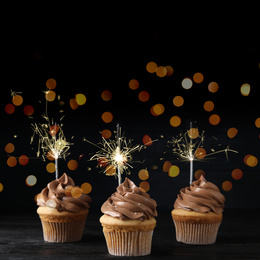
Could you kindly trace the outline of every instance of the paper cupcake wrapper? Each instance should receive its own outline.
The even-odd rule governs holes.
[[[174,220],[174,222],[176,230],[176,238],[178,242],[182,242],[188,244],[201,245],[212,244],[216,242],[217,235],[219,227],[221,223],[214,223],[200,224],[196,224]]]
[[[85,221],[81,222],[69,223],[62,223],[43,221],[42,219],[43,236],[45,241],[50,242],[62,243],[67,242],[73,242],[81,240],[85,223]]]
[[[122,231],[104,232],[104,234],[106,241],[108,250],[111,255],[120,256],[140,256],[149,255],[151,252],[152,238],[153,234],[153,230],[147,231],[140,231],[136,230],[138,231],[120,232]]]

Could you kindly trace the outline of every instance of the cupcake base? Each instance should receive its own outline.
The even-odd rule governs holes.
[[[122,256],[140,256],[149,255],[151,252],[151,250],[153,231],[156,225],[156,220],[153,218],[149,220],[142,221],[136,220],[122,220],[107,215],[103,215],[100,219],[100,221],[103,227],[103,232],[106,240],[108,251],[111,255]]]
[[[84,228],[85,223],[88,213],[88,209],[83,210],[78,213],[66,212],[59,212],[53,208],[43,207],[39,207],[37,210],[41,220],[43,231],[43,236],[45,241],[50,242],[60,243],[69,242],[75,242],[81,240]]]
[[[212,244],[216,242],[217,235],[219,227],[222,221],[222,213],[216,214],[213,212],[205,213],[201,213],[179,209],[175,209],[171,212],[174,223],[176,231],[176,239],[178,242],[182,242],[187,244],[202,245]]]

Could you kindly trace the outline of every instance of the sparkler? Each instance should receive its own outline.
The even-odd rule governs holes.
[[[37,157],[39,157],[41,153],[41,149],[42,151],[42,157],[44,161],[47,156],[54,158],[55,162],[55,175],[57,180],[58,178],[58,159],[60,158],[64,158],[64,159],[70,154],[68,151],[72,143],[67,142],[61,126],[53,123],[51,124],[49,117],[47,115],[43,115],[43,118],[48,122],[44,124],[36,123],[32,124],[32,128],[34,132],[31,138],[31,143],[33,142],[35,135],[39,136],[38,142],[38,146]]]
[[[178,156],[181,161],[189,161],[190,163],[190,184],[192,183],[193,177],[193,161],[197,161],[205,158],[206,157],[211,156],[218,153],[225,152],[227,160],[228,162],[228,152],[238,153],[238,152],[229,148],[229,146],[222,150],[217,151],[211,150],[212,152],[208,154],[206,154],[206,150],[202,147],[205,140],[204,132],[203,130],[201,134],[199,134],[199,132],[196,128],[192,128],[192,123],[190,123],[190,129],[186,132],[184,134],[180,134],[179,137],[172,137],[172,140],[167,142],[171,144],[172,144],[173,147],[172,152],[176,155]],[[193,139],[197,139],[197,141],[193,143]]]
[[[97,160],[100,167],[106,167],[103,171],[108,175],[116,175],[118,178],[118,185],[122,184],[121,183],[121,175],[124,171],[128,174],[130,174],[129,168],[133,168],[131,164],[133,160],[132,154],[137,151],[141,151],[148,143],[142,145],[138,144],[133,146],[132,144],[132,140],[128,140],[123,136],[121,136],[121,127],[117,124],[116,136],[115,140],[106,140],[103,136],[100,143],[95,144],[85,139],[83,140],[95,146],[100,149],[90,158],[90,161]]]

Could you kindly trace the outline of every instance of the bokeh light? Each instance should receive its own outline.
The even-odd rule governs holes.
[[[168,173],[169,176],[171,177],[175,177],[179,175],[180,171],[179,167],[175,165],[172,165],[169,170]]]
[[[194,175],[195,179],[199,180],[197,179],[199,179],[201,175],[205,177],[206,174],[204,170],[200,169],[196,170],[198,171],[195,171]]]
[[[49,89],[55,89],[57,84],[56,80],[52,78],[51,78],[47,80],[46,83],[46,87]]]
[[[1,182],[0,185],[0,192],[2,192],[4,187],[3,188],[3,184]]]
[[[184,104],[184,100],[182,96],[175,96],[173,99],[173,103],[176,107],[180,107]]]
[[[47,159],[51,161],[55,160],[55,156],[53,152],[50,150],[47,154]]]
[[[73,186],[69,185],[68,184],[65,188],[65,195],[67,196],[71,196],[71,191],[73,188]]]
[[[189,78],[185,78],[183,79],[181,84],[184,89],[190,89],[192,87],[193,83],[191,79]]]
[[[131,79],[129,82],[129,88],[133,90],[134,90],[138,89],[139,85],[139,84],[138,80],[134,79]]]
[[[142,139],[144,145],[149,146],[151,146],[153,143],[151,137],[148,135],[144,135]]]
[[[167,65],[167,66],[164,67],[167,69],[167,73],[166,76],[171,76],[172,75],[174,71],[172,67],[172,66]]]
[[[258,163],[258,159],[254,156],[250,154],[246,155],[244,158],[244,162],[247,166],[251,167],[255,167]]]
[[[201,159],[205,158],[206,154],[206,150],[204,148],[200,147],[198,147],[195,152],[195,154],[194,154],[196,158]]]
[[[105,130],[102,130],[101,134],[103,138],[108,139],[112,136],[112,132],[108,129],[103,129]]]
[[[163,172],[168,172],[169,170],[172,165],[170,161],[165,161],[163,165]]]
[[[7,104],[5,107],[5,112],[8,114],[13,114],[15,111],[15,106],[12,104]]]
[[[108,123],[110,123],[113,119],[113,114],[110,112],[104,112],[101,117],[103,121],[103,122]]]
[[[76,110],[78,107],[79,106],[77,102],[76,103],[76,99],[72,98],[71,100],[70,98],[70,107],[74,110]]]
[[[12,103],[16,106],[20,106],[23,102],[23,97],[20,95],[15,95],[12,99]]]
[[[151,114],[155,116],[158,116],[164,113],[165,109],[165,107],[161,104],[157,104],[151,107]]]
[[[229,181],[224,181],[222,184],[222,189],[227,192],[231,190],[232,188],[232,183]]]
[[[80,198],[82,196],[82,192],[81,188],[77,187],[73,187],[71,191],[71,196],[75,198]]]
[[[156,75],[159,77],[163,77],[167,75],[167,69],[163,66],[159,66],[156,70]]]
[[[13,167],[17,165],[17,159],[15,157],[11,156],[7,159],[7,164],[9,167]]]
[[[87,99],[85,95],[81,93],[75,95],[75,99],[78,105],[82,106],[83,105],[86,103]]]
[[[101,94],[101,98],[105,101],[110,101],[112,99],[112,95],[111,91],[107,90],[104,90]]]
[[[5,152],[7,153],[11,153],[15,150],[15,146],[11,143],[8,143],[5,147]]]
[[[227,132],[227,136],[232,139],[233,138],[237,135],[238,131],[237,128],[229,128]]]
[[[240,169],[235,169],[233,170],[231,176],[232,174],[233,179],[238,180],[242,178],[243,174],[242,170]]]
[[[197,128],[191,128],[188,130],[188,134],[189,138],[194,139],[195,139],[199,136],[199,132]]]
[[[21,155],[18,160],[20,165],[24,166],[28,164],[29,162],[29,158],[25,155]]]
[[[203,106],[204,110],[208,112],[211,112],[214,108],[214,103],[211,101],[206,101]]]
[[[172,116],[170,119],[170,125],[174,127],[178,127],[181,123],[181,118],[178,116]]]
[[[248,96],[250,94],[251,86],[249,84],[245,83],[241,86],[240,91],[243,96]]]
[[[204,79],[204,77],[202,73],[198,72],[194,74],[193,77],[193,81],[196,83],[201,83]]]
[[[56,169],[56,167],[54,163],[52,162],[51,162],[47,164],[46,167],[47,172],[52,173],[54,173]]]
[[[210,84],[209,82],[208,89],[211,93],[216,93],[218,91],[219,87],[218,83],[214,82],[211,82]]]
[[[150,73],[155,73],[157,69],[157,64],[156,63],[151,61],[152,62],[148,62],[146,66],[146,70]]]
[[[111,176],[115,175],[116,173],[116,167],[113,165],[108,165],[105,170],[106,175]]]
[[[138,95],[138,99],[143,102],[147,102],[148,101],[150,96],[148,92],[146,91],[141,91]]]
[[[30,105],[26,105],[23,110],[24,114],[28,116],[31,116],[34,112],[34,108]]]
[[[209,123],[213,125],[218,125],[219,124],[221,119],[220,120],[220,116],[216,114],[212,114],[209,118]]]
[[[260,118],[257,118],[255,121],[255,126],[258,128],[260,128]]]
[[[72,159],[67,163],[67,167],[71,170],[76,170],[78,167],[78,162],[76,160]]]
[[[54,101],[56,97],[56,93],[54,92],[55,91],[49,90],[45,92],[45,96],[46,100],[50,102]]]
[[[55,124],[51,126],[49,131],[52,136],[54,136],[58,133],[59,129],[59,126]]]
[[[85,182],[85,184],[84,182],[81,186],[82,191],[84,194],[88,194],[92,191],[92,187],[90,183]]]
[[[102,157],[98,159],[98,165],[101,167],[106,167],[108,164],[108,159],[104,157]]]
[[[46,206],[50,208],[56,208],[57,204],[56,203],[53,199],[49,199],[46,203]]]
[[[142,181],[139,186],[141,188],[146,192],[148,192],[150,189],[150,184],[146,181]]]
[[[149,173],[147,169],[141,169],[138,173],[138,177],[142,180],[147,180],[149,177]]]
[[[25,183],[26,181],[26,185],[30,186],[30,187],[35,185],[37,182],[37,178],[33,175],[29,175],[26,179]]]

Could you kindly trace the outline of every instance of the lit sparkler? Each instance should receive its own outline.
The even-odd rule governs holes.
[[[83,140],[95,146],[100,149],[90,158],[90,161],[97,160],[100,167],[105,167],[104,172],[108,175],[116,175],[118,178],[118,184],[121,185],[121,175],[124,171],[125,173],[130,174],[129,168],[133,168],[131,164],[133,160],[132,154],[137,151],[141,151],[148,143],[142,145],[138,144],[133,146],[132,144],[132,140],[128,140],[123,136],[121,136],[121,129],[118,123],[117,126],[116,136],[115,140],[106,140],[103,136],[101,141],[97,145],[85,139]]]
[[[58,159],[60,158],[64,158],[64,159],[70,154],[68,151],[72,143],[67,142],[61,126],[54,123],[51,124],[48,116],[43,114],[43,118],[48,122],[44,124],[36,123],[32,124],[32,128],[34,132],[32,137],[31,138],[31,143],[33,142],[35,135],[39,135],[38,146],[37,157],[39,157],[41,153],[41,149],[42,151],[42,157],[44,161],[47,156],[53,157],[55,160],[55,175],[57,180],[58,178]]]
[[[172,144],[173,147],[172,152],[182,161],[189,161],[190,163],[190,184],[192,183],[193,177],[193,161],[195,161],[203,159],[206,157],[211,156],[218,153],[225,152],[226,156],[228,162],[228,152],[231,152],[238,153],[238,152],[229,148],[229,146],[222,150],[216,151],[212,149],[210,154],[206,154],[206,150],[202,147],[205,140],[204,132],[203,130],[201,134],[199,134],[199,132],[196,128],[192,128],[192,124],[190,124],[190,129],[186,132],[183,134],[181,134],[177,137],[172,137],[172,140],[167,142],[171,144]],[[197,139],[197,141],[193,143],[193,139]]]

